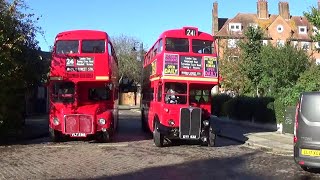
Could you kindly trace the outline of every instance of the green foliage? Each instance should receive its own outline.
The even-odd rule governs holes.
[[[113,43],[117,56],[119,63],[119,69],[120,81],[124,78],[129,78],[134,81],[139,83],[141,81],[142,63],[144,61],[138,61],[137,58],[138,56],[142,56],[141,52],[133,51],[133,47],[136,46],[136,45],[138,41],[132,37],[121,35],[122,36],[114,37],[113,39]]]
[[[297,49],[292,46],[288,45],[281,47],[276,47],[269,45],[262,48],[260,56],[261,60],[260,66],[262,71],[260,75],[261,77],[259,84],[258,82],[259,87],[264,89],[271,95],[275,95],[281,92],[281,89],[290,88],[294,86],[300,75],[303,72],[309,67],[309,58],[304,50]]]
[[[320,12],[317,7],[312,7],[310,12],[304,12],[304,16],[308,19],[308,21],[316,27],[317,27],[318,30],[320,30]],[[318,32],[317,31],[315,36],[312,36],[312,38],[315,42],[319,42],[320,40],[320,33]]]
[[[1,123],[0,127],[17,127],[19,121],[23,120],[24,104],[24,95],[27,90],[39,84],[45,77],[46,73],[48,70],[48,64],[40,58],[40,48],[38,47],[38,43],[35,39],[36,34],[40,29],[35,26],[36,21],[33,14],[25,14],[21,12],[23,11],[29,10],[22,0],[6,1],[8,0],[0,0],[0,58],[0,84],[2,85],[0,89],[0,119]]]
[[[240,48],[242,53],[243,62],[241,68],[242,73],[248,78],[253,85],[254,87],[258,87],[258,85],[262,78],[261,72],[263,71],[261,65],[262,58],[261,60],[260,54],[262,46],[262,42],[264,35],[264,34],[261,28],[259,28],[249,27],[245,32],[245,39],[239,43]]]

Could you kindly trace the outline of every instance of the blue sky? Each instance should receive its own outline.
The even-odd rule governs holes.
[[[169,29],[180,28],[184,26],[197,26],[199,30],[211,33],[211,17],[212,5],[215,0],[117,0],[25,0],[32,12],[41,17],[38,24],[44,30],[44,36],[38,34],[37,39],[42,50],[47,51],[54,41],[55,35],[62,31],[76,29],[94,29],[106,31],[111,36],[117,36],[122,34],[131,36],[144,43],[145,47],[149,48],[163,31]],[[239,12],[256,13],[256,4],[257,0],[218,0],[218,9],[219,17],[226,17],[230,18],[234,16]],[[310,10],[310,6],[317,6],[317,0],[289,0],[290,14],[295,15],[303,15],[303,12]],[[278,14],[278,4],[279,0],[268,0],[269,13],[274,14]]]

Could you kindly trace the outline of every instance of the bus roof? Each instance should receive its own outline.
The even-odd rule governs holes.
[[[75,39],[105,39],[109,37],[107,33],[103,31],[95,30],[71,30],[69,31],[65,31],[61,32],[56,36],[56,40],[61,40],[66,39],[64,40]]]
[[[205,40],[212,39],[213,41],[213,36],[210,34],[205,32],[199,31],[198,30],[198,35],[196,36],[187,36],[186,37],[185,32],[184,30],[188,28],[195,29],[199,30],[197,29],[199,28],[193,27],[184,27],[180,29],[173,29],[165,31],[159,36],[162,37],[183,37],[188,38],[201,39]]]

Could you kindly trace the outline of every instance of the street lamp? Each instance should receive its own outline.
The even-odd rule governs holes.
[[[139,45],[139,50],[138,51],[139,55],[137,56],[137,60],[140,61],[144,60],[143,59],[143,43],[141,42],[134,42],[134,44],[132,50],[132,51],[137,52],[137,50],[136,46]]]

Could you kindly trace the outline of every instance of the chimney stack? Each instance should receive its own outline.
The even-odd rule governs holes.
[[[320,11],[320,0],[318,0],[318,11]]]
[[[257,14],[259,19],[265,19],[269,18],[268,8],[268,4],[267,0],[258,0],[257,5]]]
[[[218,16],[218,3],[216,2],[213,3],[212,18],[212,34],[214,35],[219,31]]]
[[[283,17],[285,20],[289,20],[290,19],[289,4],[288,2],[280,1],[279,4],[279,15]]]

